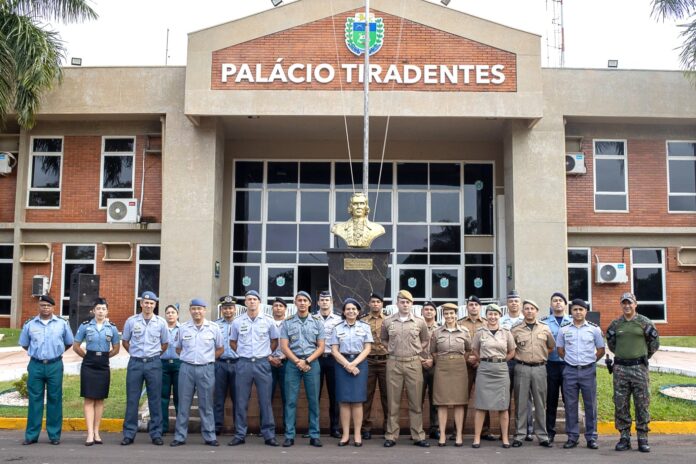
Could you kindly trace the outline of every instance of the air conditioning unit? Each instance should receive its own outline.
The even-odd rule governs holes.
[[[13,168],[16,164],[16,160],[15,156],[8,152],[0,152],[0,175],[7,175],[11,173]]]
[[[628,282],[626,266],[624,263],[598,263],[596,266],[596,283],[623,283]]]
[[[137,199],[131,198],[126,199],[107,199],[107,223],[134,223],[138,222],[138,203]]]
[[[34,275],[32,279],[32,296],[35,297],[43,296],[48,294],[49,286],[49,277],[42,275]]]
[[[566,174],[571,175],[575,175],[586,174],[585,159],[584,154],[580,153],[567,153],[565,158],[566,162]]]

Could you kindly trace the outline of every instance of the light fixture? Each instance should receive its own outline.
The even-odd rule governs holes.
[[[444,6],[448,6],[451,0],[441,0],[441,2]]]
[[[282,2],[284,0],[271,0],[272,5],[275,7],[279,6]]]
[[[618,60],[614,59],[610,59],[607,64],[608,68],[618,68]]]
[[[82,60],[83,59],[74,57],[72,58],[71,59],[71,65],[76,66],[81,66],[82,64]]]

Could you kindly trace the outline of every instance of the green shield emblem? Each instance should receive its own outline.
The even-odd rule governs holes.
[[[384,37],[384,23],[382,18],[377,18],[370,14],[369,27],[365,19],[365,13],[358,13],[353,17],[348,17],[345,24],[345,41],[349,50],[358,56],[365,53],[365,36],[367,30],[368,36],[368,46],[370,57],[382,48]]]

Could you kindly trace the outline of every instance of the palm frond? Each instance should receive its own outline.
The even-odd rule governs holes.
[[[659,20],[665,20],[669,18],[681,18],[688,17],[696,11],[696,1],[692,0],[653,0],[651,15]]]
[[[0,29],[0,121],[2,121],[12,108],[14,99],[14,88],[15,76],[14,72],[15,66],[12,50],[8,46],[5,36]]]
[[[687,77],[694,83],[696,83],[696,73],[694,72],[696,69],[696,21],[691,21],[693,22],[679,26],[684,29],[680,33],[683,43],[680,49],[680,62],[683,69],[687,70]]]
[[[18,15],[25,16],[37,19],[39,18],[51,21],[60,21],[64,23],[70,23],[95,19],[99,16],[89,5],[87,0],[0,0],[0,4],[5,3],[8,9]]]

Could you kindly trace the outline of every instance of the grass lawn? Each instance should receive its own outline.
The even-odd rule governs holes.
[[[667,397],[659,393],[659,388],[666,385],[683,384],[696,384],[696,378],[672,374],[650,373],[651,404],[650,408],[652,421],[696,421],[696,403]],[[597,372],[598,394],[598,421],[614,421],[613,389],[612,378],[608,373],[605,367],[598,366]]]
[[[125,413],[126,397],[125,385],[126,369],[111,370],[111,380],[109,396],[105,401],[104,418],[115,418],[122,419]],[[80,378],[76,375],[64,376],[63,391],[63,414],[64,418],[79,418],[84,417],[83,408],[83,398],[80,397]],[[14,407],[0,406],[0,417],[27,417],[27,407]],[[11,381],[9,382],[0,382],[0,391],[14,388]]]
[[[0,328],[0,334],[4,334],[6,336],[0,342],[0,348],[9,347],[14,347],[18,346],[18,341],[21,330],[19,329]]]
[[[667,337],[661,336],[660,339],[660,344],[664,346],[687,347],[692,348],[696,348],[696,336],[671,336]]]

